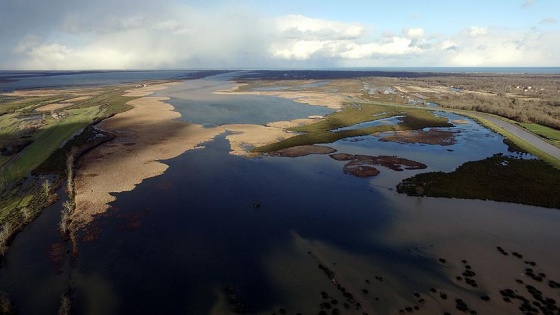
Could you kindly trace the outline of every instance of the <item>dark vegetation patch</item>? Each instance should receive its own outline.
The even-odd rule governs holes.
[[[67,157],[72,148],[76,148],[79,156],[95,147],[114,138],[111,134],[95,129],[93,125],[89,125],[78,135],[66,142],[66,143],[62,148],[58,148],[51,156],[36,169],[33,172],[33,174],[57,174],[63,176],[65,171]]]
[[[18,140],[14,140],[7,142],[0,147],[0,151],[1,155],[6,156],[11,156],[18,153],[22,150],[27,146],[33,142],[32,140],[28,139],[16,139]]]
[[[527,154],[528,152],[519,146],[514,142],[507,138],[504,138],[503,143],[507,145],[508,147],[508,151],[514,153]]]
[[[490,200],[525,204],[553,208],[560,208],[560,171],[540,160],[526,160],[503,156],[498,154],[483,160],[467,162],[451,173],[437,172],[423,173],[404,180],[397,185],[397,191],[412,196],[422,196]]]

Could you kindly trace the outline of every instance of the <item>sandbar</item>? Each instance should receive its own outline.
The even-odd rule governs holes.
[[[248,124],[230,124],[223,127],[230,133],[225,137],[230,143],[231,148],[230,150],[230,154],[244,156],[252,156],[256,154],[249,152],[252,148],[266,145],[272,142],[284,140],[294,135],[294,134],[287,131],[280,127]]]
[[[256,95],[274,96],[289,99],[299,103],[318,106],[324,106],[333,109],[338,110],[342,108],[343,103],[354,95],[346,95],[338,93],[327,93],[311,91],[240,91],[239,87],[243,85],[236,85],[230,90],[224,90],[213,92],[216,94],[233,94]]]

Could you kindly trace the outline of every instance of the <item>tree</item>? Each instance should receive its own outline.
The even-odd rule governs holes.
[[[43,191],[46,197],[48,198],[50,196],[51,190],[51,184],[48,179],[46,179],[43,184],[42,187],[43,187]]]

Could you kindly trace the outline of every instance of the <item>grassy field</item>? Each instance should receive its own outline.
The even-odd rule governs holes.
[[[91,123],[129,109],[130,105],[125,104],[133,98],[122,96],[127,87],[109,87],[104,90],[96,89],[96,96],[90,99],[79,102],[64,110],[65,116],[59,120],[44,114],[40,123],[41,127],[29,137],[33,142],[21,152],[11,157],[1,157],[0,162],[3,167],[0,172],[0,176],[8,177],[12,181],[19,181],[42,163],[59,147],[72,136],[78,133]],[[5,104],[10,109],[11,113],[0,116],[0,145],[4,144],[20,137],[22,118],[39,105],[44,105],[47,100],[54,101],[66,100],[76,95],[62,95],[47,98],[41,97],[17,98]],[[34,115],[42,116],[37,111]]]
[[[256,148],[252,150],[253,152],[266,153],[301,145],[309,145],[323,143],[331,143],[344,138],[362,136],[380,132],[393,131],[416,130],[431,127],[451,127],[452,125],[444,118],[434,116],[432,112],[421,109],[406,107],[401,107],[373,104],[348,104],[344,106],[343,110],[328,115],[326,119],[313,124],[291,128],[290,131],[302,133],[279,142]],[[333,132],[333,130],[343,127],[351,126],[359,123],[391,117],[398,115],[403,117],[400,123],[393,125],[385,125],[366,128]]]
[[[451,173],[433,172],[420,174],[402,181],[397,187],[398,192],[414,196],[422,196],[473,199],[484,199],[507,202],[511,202],[560,209],[560,172],[541,160],[524,160],[497,155],[480,161],[467,162]]]
[[[126,103],[134,98],[122,96],[128,86],[60,91],[60,95],[46,97],[28,96],[0,96],[0,147],[5,147],[15,142],[24,140],[32,143],[14,155],[0,157],[0,228],[9,227],[14,230],[7,234],[14,234],[39,214],[40,210],[54,201],[53,192],[64,181],[66,158],[73,147],[88,148],[101,140],[97,138],[93,143],[92,127],[87,127],[95,122],[131,108]],[[75,99],[81,92],[94,97],[69,104],[62,112],[63,116],[57,120],[49,114],[34,111],[39,106]],[[51,191],[48,195],[42,187],[47,177],[51,186]],[[0,248],[6,245],[7,240],[0,240]],[[31,132],[26,132],[27,125],[33,127]],[[83,129],[88,134],[83,134]]]
[[[125,104],[133,98],[125,96],[122,96],[129,87],[113,87],[105,90],[94,98],[77,103],[73,108],[76,109],[83,108],[87,108],[93,106],[99,106],[101,112],[99,116],[101,118],[105,118],[120,112],[122,112],[132,108],[132,106]]]
[[[73,96],[56,95],[58,96],[38,96],[22,97],[6,96],[0,95],[0,115],[19,112],[27,113],[33,110],[38,107],[49,104],[63,101],[72,97]]]
[[[534,133],[542,137],[547,139],[553,144],[558,147],[560,147],[560,130],[557,130],[552,128],[537,124],[531,123],[522,123],[521,126]]]
[[[6,171],[19,174],[19,176],[24,176],[32,171],[42,163],[65,141],[82,130],[96,118],[100,111],[98,107],[88,107],[88,108],[68,110],[68,116],[49,124],[39,131],[35,141],[30,145],[12,162],[7,166]],[[15,180],[22,179],[16,176]]]

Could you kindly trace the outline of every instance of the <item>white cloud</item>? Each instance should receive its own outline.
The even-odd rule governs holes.
[[[403,33],[406,37],[411,38],[420,38],[424,37],[424,29],[420,28],[408,28],[403,30]]]
[[[276,26],[282,37],[292,38],[297,37],[320,38],[333,40],[338,39],[356,39],[363,35],[365,30],[362,26],[355,24],[324,20],[320,19],[315,19],[299,15],[288,15],[277,18],[275,22]]]
[[[246,7],[225,6],[209,9],[196,8],[172,1],[158,2],[137,2],[124,0],[122,5],[113,5],[113,10],[105,12],[110,0],[82,3],[86,9],[69,0],[59,0],[67,2],[68,10],[60,12],[44,5],[45,15],[36,15],[41,20],[17,24],[18,20],[1,13],[0,36],[0,69],[103,69],[215,67],[219,68],[238,67],[262,68],[287,66],[291,67],[382,66],[450,66],[455,65],[488,66],[496,65],[543,66],[560,64],[560,30],[551,25],[524,31],[497,27],[470,26],[454,34],[432,33],[424,28],[399,26],[394,29],[377,29],[375,24],[352,23],[294,15],[266,18]],[[558,23],[553,17],[539,22],[551,24]],[[10,33],[5,30],[10,25]]]
[[[386,35],[377,40],[366,38],[365,27],[362,25],[317,19],[296,15],[282,16],[276,20],[277,29],[280,36],[273,44],[270,51],[272,57],[290,60],[331,59],[367,59],[393,55],[395,56],[421,52],[422,39],[425,31],[421,28],[409,28],[402,30],[403,36],[391,35]]]
[[[347,50],[341,53],[339,57],[353,59],[359,59],[370,58],[378,56],[382,56],[401,55],[417,53],[422,51],[419,47],[411,45],[413,40],[407,38],[393,37],[390,42],[383,43],[379,44],[380,43],[357,44],[353,43],[346,46]]]
[[[470,27],[466,29],[463,31],[464,33],[469,35],[470,36],[476,36],[483,35],[488,33],[488,28],[474,26],[470,26]]]
[[[560,46],[558,42],[552,39],[560,36],[560,31],[540,31],[536,30],[522,31],[513,31],[505,29],[498,29],[483,36],[473,37],[456,36],[452,39],[456,42],[457,49],[451,51],[447,51],[441,55],[442,61],[448,65],[459,66],[544,66],[558,63],[559,59],[557,54],[560,53]]]
[[[299,40],[295,40],[287,45],[275,45],[271,47],[270,52],[272,57],[277,58],[289,60],[308,60],[312,58],[316,54],[322,51],[325,52],[330,50],[332,43],[324,41],[319,41],[315,40],[309,41]]]

